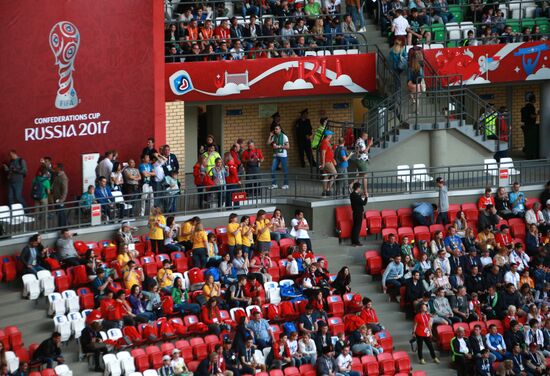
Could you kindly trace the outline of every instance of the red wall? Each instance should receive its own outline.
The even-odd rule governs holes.
[[[164,141],[164,108],[163,13],[161,1],[109,0],[73,0],[69,1],[47,0],[38,3],[34,0],[2,1],[0,7],[0,22],[3,26],[3,39],[0,45],[0,78],[3,94],[0,103],[1,125],[4,136],[0,140],[0,161],[8,160],[7,151],[14,147],[30,166],[26,192],[28,197],[30,181],[38,166],[41,156],[52,156],[54,160],[65,163],[72,195],[81,193],[81,154],[115,149],[119,151],[120,159],[125,160],[130,157],[138,158],[147,137],[155,135],[160,143]],[[68,109],[58,108],[54,105],[57,94],[59,75],[54,55],[50,46],[50,31],[60,21],[69,21],[78,29],[80,40],[74,61],[73,82],[79,101],[76,107]],[[74,121],[56,121],[46,124],[37,124],[42,118],[82,114],[86,119]],[[66,132],[54,133],[51,139],[38,140],[47,126],[60,126],[56,129]],[[95,129],[101,129],[101,134],[96,133]],[[3,194],[0,203],[6,201]]]

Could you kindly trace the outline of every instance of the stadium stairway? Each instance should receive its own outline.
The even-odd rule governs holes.
[[[369,249],[379,249],[381,245],[381,240],[375,240],[373,236],[369,236],[367,240],[363,239],[363,247],[353,247],[345,242],[339,245],[337,237],[322,237],[313,235],[312,240],[316,254],[324,254],[327,258],[330,273],[336,273],[344,266],[348,266],[351,274],[352,291],[372,299],[374,307],[381,322],[391,334],[394,342],[395,351],[407,351],[410,356],[413,370],[423,370],[430,376],[441,376],[449,374],[450,356],[446,353],[439,353],[435,344],[436,351],[440,356],[441,364],[436,364],[430,361],[428,350],[424,349],[425,358],[428,364],[419,365],[416,354],[411,353],[410,339],[413,325],[412,321],[405,318],[404,312],[400,311],[397,303],[389,302],[388,297],[382,292],[380,278],[373,278],[365,273],[364,258],[364,250]]]

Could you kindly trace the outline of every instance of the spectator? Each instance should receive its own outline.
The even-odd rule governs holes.
[[[90,215],[91,207],[92,205],[97,203],[97,201],[95,195],[95,188],[93,185],[89,185],[86,192],[83,193],[80,198],[80,206],[82,210],[84,215]]]
[[[151,251],[155,254],[159,254],[164,252],[164,229],[166,226],[166,219],[162,213],[161,209],[156,206],[152,208],[151,213],[148,219],[148,225],[149,229],[148,236],[150,241],[151,247]]]
[[[152,185],[154,194],[154,198],[155,206],[160,207],[166,209],[165,197],[164,188],[165,175],[163,167],[166,161],[166,158],[160,154],[156,153],[151,159],[154,175],[151,180]]]
[[[343,266],[340,270],[336,276],[336,278],[332,284],[336,294],[341,295],[351,292],[351,277],[349,269],[347,266]]]
[[[448,276],[444,274],[441,268],[436,268],[435,271],[434,284],[436,288],[442,288],[445,290],[445,294],[447,295],[451,295],[453,294],[451,285]]]
[[[172,359],[170,355],[164,355],[162,358],[162,365],[157,371],[158,375],[161,376],[174,376],[176,375],[174,371],[174,369],[171,364]]]
[[[482,231],[487,228],[490,231],[496,231],[497,226],[501,219],[497,214],[497,209],[491,204],[487,204],[485,209],[479,212],[477,227],[478,225],[478,231]]]
[[[403,17],[403,9],[396,9],[394,13],[395,13],[395,17],[392,22],[391,30],[394,36],[394,40],[398,39],[402,41],[402,45],[405,45],[407,41],[407,32],[410,28],[410,24],[405,17]]]
[[[415,308],[422,298],[425,292],[422,282],[420,280],[420,271],[414,270],[411,274],[411,278],[405,281],[405,295],[404,299],[405,307],[408,317],[412,317],[414,314]]]
[[[201,321],[208,326],[210,333],[214,334],[217,336],[219,336],[222,330],[225,329],[225,324],[223,324],[221,319],[220,312],[218,305],[218,301],[216,297],[212,296],[201,309]]]
[[[283,238],[290,238],[290,235],[287,230],[284,218],[280,209],[276,208],[273,213],[273,215],[271,219],[272,229],[270,232],[271,239],[278,241]]]
[[[491,324],[488,329],[488,334],[486,335],[487,345],[492,354],[496,357],[497,361],[502,361],[505,359],[509,358],[511,354],[507,350],[505,342],[503,337],[498,331],[496,325]]]
[[[273,333],[272,329],[269,325],[268,321],[262,318],[260,312],[257,310],[253,310],[252,314],[252,318],[246,327],[252,331],[255,344],[259,349],[262,349],[269,346],[275,342]],[[284,337],[281,334],[280,338]],[[286,343],[286,337],[285,340]]]
[[[123,280],[126,288],[131,289],[135,285],[142,286],[142,284],[145,279],[145,275],[142,268],[136,266],[136,262],[132,260],[129,260],[123,274]]]
[[[403,278],[404,272],[404,267],[401,261],[401,255],[396,255],[393,259],[387,266],[382,277],[382,285],[384,293],[388,292],[393,300],[395,300],[395,297],[398,293],[400,288],[404,282]]]
[[[147,211],[148,214],[152,208],[153,204],[153,181],[155,174],[152,164],[150,162],[150,153],[145,153],[142,157],[142,162],[139,167],[139,171],[141,175],[142,180],[141,181],[142,184],[141,189],[142,193],[141,198],[140,212],[140,216],[144,216]],[[148,209],[146,212],[146,207]]]
[[[338,140],[338,145],[335,151],[336,171],[338,175],[336,177],[336,195],[347,195],[349,187],[348,182],[348,175],[349,159],[352,157],[353,153],[348,154],[347,149],[345,145],[345,140],[342,136]]]
[[[301,338],[298,343],[299,350],[303,357],[306,363],[315,365],[317,360],[317,351],[316,347],[315,342],[311,337],[310,333],[303,333]]]
[[[303,243],[307,244],[307,249],[312,251],[312,244],[308,234],[309,226],[308,221],[304,218],[304,214],[302,210],[296,209],[294,217],[291,221],[291,230],[290,235],[294,237],[297,243]]]
[[[461,320],[454,316],[452,309],[446,296],[445,297],[446,292],[445,288],[439,287],[436,291],[436,296],[432,303],[434,312],[433,321],[437,324],[447,324],[451,325]]]
[[[410,10],[410,14],[407,20],[410,26],[407,29],[407,45],[411,46],[419,44],[424,37],[425,43],[429,45],[431,38],[431,32],[424,29],[424,23],[425,18],[419,16],[417,7],[414,7]],[[401,38],[395,40],[402,40]]]
[[[373,139],[369,137],[367,131],[362,131],[360,136],[357,140],[355,144],[355,163],[359,174],[362,178],[362,185],[366,193],[368,187],[367,178],[366,172],[367,172],[369,156],[368,155],[369,151],[373,144]]]
[[[113,163],[113,167],[110,175],[109,176],[109,185],[112,191],[121,191],[124,180],[122,172],[122,165],[119,161],[114,161]]]
[[[466,294],[466,288],[463,286],[459,286],[457,289],[456,295],[452,296],[450,300],[451,306],[453,310],[454,315],[458,318],[463,322],[467,322],[474,321],[478,320],[477,314],[470,309],[468,298]]]
[[[409,65],[408,70],[408,74],[407,85],[410,95],[411,105],[416,106],[421,93],[425,92],[426,88],[424,77],[424,72],[420,57],[419,59],[415,53]]]
[[[173,273],[171,269],[171,265],[170,260],[166,259],[162,261],[162,268],[158,271],[157,275],[157,279],[160,287],[162,289],[167,293],[171,293],[174,277]]]
[[[302,167],[305,167],[304,153],[307,158],[308,162],[311,167],[315,167],[316,163],[314,159],[311,146],[311,142],[313,134],[310,118],[309,120],[308,115],[308,109],[306,108],[300,112],[300,118],[296,121],[295,126],[296,136],[298,147],[298,153],[300,161]]]
[[[388,240],[382,243],[381,252],[381,256],[385,266],[397,256],[401,256],[401,246],[397,243],[395,234],[388,234]]]
[[[268,138],[267,143],[273,150],[273,162],[271,167],[272,179],[272,189],[277,189],[278,187],[275,175],[275,173],[280,164],[283,171],[284,183],[283,181],[282,189],[288,189],[288,157],[289,141],[287,135],[283,133],[280,125],[277,125],[270,134]]]
[[[253,338],[249,337],[246,341],[244,351],[240,358],[240,362],[242,365],[242,369],[243,373],[246,372],[251,374],[255,374],[257,372],[265,372],[266,368],[265,364],[260,364],[253,355],[256,349],[253,342],[254,342]]]
[[[254,229],[250,222],[250,216],[243,216],[241,219],[241,225],[240,223],[241,229],[242,247],[243,253],[248,254],[249,258],[253,255],[253,249],[254,239],[253,237],[254,233]]]
[[[471,362],[473,355],[468,343],[467,338],[464,337],[464,328],[458,327],[455,332],[455,337],[451,341],[450,346],[451,344],[452,359],[454,362],[457,369],[457,376],[466,376],[469,374],[469,370],[471,366]]]
[[[111,189],[107,183],[107,178],[103,176],[99,176],[98,181],[97,179],[98,184],[95,189],[95,194],[97,202],[101,205],[101,209],[103,217],[108,221],[112,213],[113,206],[114,200]]]
[[[206,375],[211,376],[229,376],[229,371],[224,371],[220,368],[219,363],[220,359],[219,358],[219,354],[216,352],[211,352],[208,357],[202,360],[199,364],[195,372],[194,371],[194,376],[202,376]]]
[[[68,192],[68,178],[64,171],[64,163],[57,163],[55,169],[55,176],[52,182],[52,199],[55,204],[55,211],[57,211],[58,226],[63,227],[67,225],[67,216],[64,207]]]
[[[389,55],[389,59],[391,63],[393,68],[397,74],[399,79],[402,73],[402,72],[406,70],[408,66],[407,51],[401,39],[396,39],[393,45],[390,50]]]
[[[438,192],[438,205],[439,211],[436,223],[440,223],[445,225],[449,222],[448,215],[449,203],[448,194],[448,190],[445,181],[439,176],[436,180],[436,185]]]
[[[544,215],[540,209],[541,206],[539,202],[535,202],[531,208],[525,212],[525,221],[528,226],[534,224],[539,228],[539,232],[546,234],[546,228]]]
[[[464,211],[460,210],[462,211],[458,211],[455,219],[453,223],[457,231],[457,235],[461,237],[461,238],[465,238],[466,236],[466,231],[469,227]],[[464,248],[468,249],[468,246]]]
[[[334,155],[333,148],[331,144],[331,140],[334,133],[329,130],[325,130],[323,139],[320,144],[319,149],[321,154],[319,167],[323,173],[323,196],[328,196],[332,195],[332,190],[335,178],[337,173],[336,170],[336,160],[334,159]]]
[[[247,143],[248,147],[247,150],[244,151],[242,155],[242,161],[245,167],[246,174],[247,176],[247,180],[255,180],[260,179],[259,175],[260,171],[260,166],[264,159],[264,158],[260,149],[255,148],[254,142],[251,138]],[[255,196],[253,195],[259,194],[260,190],[254,188],[259,185],[259,183],[249,182],[248,186],[250,190],[250,196]]]
[[[233,206],[238,209],[239,205],[238,201],[233,202],[232,195],[237,192],[241,184],[240,179],[238,175],[238,167],[233,158],[231,152],[224,153],[224,160],[226,171],[226,182],[225,201],[225,205],[227,209]]]
[[[461,239],[457,234],[456,236],[456,229],[454,226],[450,226],[448,232],[448,234],[444,241],[447,252],[452,253],[453,250],[457,250],[461,253],[459,254],[464,254],[464,246]]]
[[[76,250],[74,245],[74,241],[72,235],[68,229],[63,229],[60,231],[60,235],[56,242],[56,247],[58,256],[63,264],[71,266],[77,266],[81,264],[81,261],[77,251]]]
[[[31,195],[34,201],[34,205],[42,207],[44,208],[34,208],[38,213],[42,212],[46,213],[48,209],[46,206],[48,205],[48,198],[51,191],[51,187],[50,176],[49,172],[45,166],[41,166],[36,176],[33,180],[31,184]],[[37,220],[43,221],[46,219],[41,216]]]
[[[58,332],[53,332],[50,337],[42,342],[35,351],[32,358],[32,363],[46,364],[46,367],[50,369],[54,367],[54,361],[58,364],[64,364],[65,362],[61,349],[61,334]]]
[[[25,273],[37,274],[37,272],[46,269],[39,264],[40,252],[40,235],[36,234],[30,237],[27,245],[23,248],[19,257],[22,263],[25,268]]]
[[[508,194],[504,187],[499,187],[496,194],[495,199],[495,207],[497,210],[497,214],[501,217],[505,219],[509,219],[514,215],[511,209]]]
[[[335,375],[339,374],[338,369],[338,364],[334,356],[334,352],[331,343],[320,350],[320,355],[317,360],[316,366],[317,374],[320,375]]]
[[[420,364],[424,364],[426,363],[423,356],[423,344],[426,344],[429,350],[431,356],[435,363],[439,364],[440,363],[439,359],[436,355],[432,343],[432,325],[433,323],[428,311],[427,305],[422,303],[419,307],[418,312],[414,319],[413,336],[415,337],[417,344],[417,352]]]
[[[525,217],[525,207],[526,199],[524,193],[520,191],[520,185],[518,182],[514,182],[512,186],[512,191],[509,195],[509,199],[512,212],[516,217]]]
[[[484,193],[484,195],[479,198],[477,205],[479,211],[485,210],[488,204],[489,205],[495,206],[495,200],[492,195],[491,193],[492,191],[490,187],[486,187]]]
[[[4,170],[7,175],[8,187],[8,204],[12,205],[16,203],[21,203],[25,208],[26,204],[23,195],[23,186],[27,171],[27,166],[26,162],[23,158],[19,157],[16,151],[12,149],[9,153],[10,159],[8,165],[4,164],[3,166]]]
[[[517,267],[517,271],[521,273],[522,272],[529,269],[530,257],[524,252],[522,243],[518,242],[514,244],[514,248],[509,256],[509,260],[511,265],[515,265]],[[516,284],[516,288],[520,287]],[[514,279],[515,281],[515,276]]]
[[[526,235],[525,241],[526,247],[526,251],[529,255],[534,256],[538,253],[540,248],[541,248],[540,238],[538,228],[536,225],[533,224],[528,226],[528,231]]]
[[[352,370],[352,356],[350,353],[350,346],[344,346],[340,355],[336,358],[337,363],[338,371],[337,373],[344,376],[362,376],[359,372]]]

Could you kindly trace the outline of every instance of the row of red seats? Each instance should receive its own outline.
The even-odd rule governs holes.
[[[397,234],[396,229],[401,227],[410,228],[414,227],[411,208],[400,208],[396,210],[390,209],[385,209],[381,211],[375,210],[366,210],[360,236],[366,237],[367,233],[366,228],[368,228],[369,234],[380,234],[384,235],[384,229],[391,229],[393,233]],[[335,207],[336,230],[340,239],[347,239],[351,237],[352,219],[351,205]],[[449,222],[453,223],[459,211],[464,211],[466,217],[471,227],[476,228],[479,212],[476,203],[466,203],[462,204],[450,204],[448,215]],[[525,235],[525,221],[521,218],[515,218],[508,221],[501,222],[501,224],[507,224],[511,227],[512,233],[515,237],[524,239]],[[536,198],[528,198],[526,205],[527,208],[531,208],[534,203],[540,201]],[[434,231],[430,229],[429,233],[433,236]],[[391,233],[386,230],[385,234]]]
[[[15,326],[6,326],[2,331],[0,328],[0,342],[2,342],[6,351],[10,350],[15,352],[23,347],[23,343],[21,331]]]

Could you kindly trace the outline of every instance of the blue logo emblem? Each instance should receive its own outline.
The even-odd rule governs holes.
[[[183,95],[193,90],[193,85],[190,77],[188,73],[183,70],[179,70],[171,75],[169,78],[170,87],[173,93],[177,95]]]

